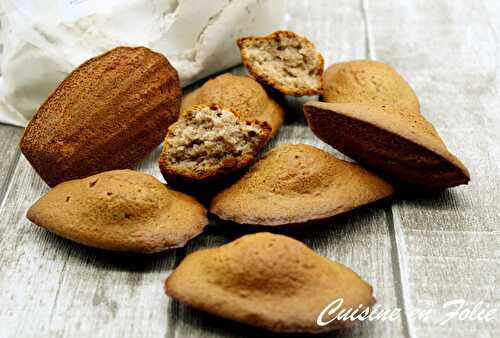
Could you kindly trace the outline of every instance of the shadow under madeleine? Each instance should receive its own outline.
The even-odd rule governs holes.
[[[181,336],[188,335],[192,336],[215,337],[243,337],[254,338],[267,337],[272,338],[291,337],[304,338],[309,337],[340,338],[355,337],[362,336],[361,332],[367,329],[373,323],[357,323],[351,328],[321,333],[282,333],[272,332],[259,328],[220,317],[196,309],[172,299],[170,300],[168,308],[168,321],[171,325],[166,331],[173,332]]]

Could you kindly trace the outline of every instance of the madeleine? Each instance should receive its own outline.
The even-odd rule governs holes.
[[[287,225],[325,219],[386,197],[394,193],[391,185],[376,175],[353,163],[337,159],[333,155],[312,146],[300,144],[285,144],[273,149],[263,157],[236,183],[215,196],[211,203],[210,211],[222,219],[242,224],[251,224],[269,226]]]
[[[342,299],[342,303],[337,310],[357,309],[361,312],[371,308],[375,302],[372,287],[346,266],[318,255],[302,243],[289,237],[267,233],[259,233],[245,236],[218,248],[199,250],[187,256],[167,279],[165,285],[166,294],[190,306],[225,318],[272,331],[293,333],[302,332],[316,333],[354,326],[356,321],[329,318],[329,325],[319,326],[317,321],[325,308],[338,299]]]
[[[202,232],[204,227],[208,222],[205,208],[193,198],[185,194],[172,190],[152,176],[129,170],[118,170],[101,173],[84,179],[68,181],[60,184],[44,195],[28,210],[27,218],[34,223],[60,236],[85,245],[109,250],[145,253],[152,253],[183,246],[189,240]]]

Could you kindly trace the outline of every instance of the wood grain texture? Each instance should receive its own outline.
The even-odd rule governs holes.
[[[500,131],[498,55],[500,24],[500,2],[493,0],[474,1],[390,0],[319,0],[313,1],[287,0],[288,28],[309,37],[324,54],[326,64],[352,59],[373,58],[390,63],[408,79],[420,97],[424,114],[433,122],[449,146],[469,166],[473,179],[469,186],[448,190],[434,196],[416,197],[383,201],[340,216],[322,225],[286,233],[308,244],[321,254],[346,264],[374,286],[376,298],[384,308],[402,307],[404,312],[397,321],[364,323],[354,329],[325,335],[331,337],[500,337],[500,318],[493,322],[454,321],[443,326],[439,325],[443,312],[440,308],[445,301],[462,297],[472,303],[483,301],[500,309],[500,236],[499,177],[500,149],[498,137]],[[194,239],[184,248],[146,256],[107,252],[82,246],[53,235],[26,220],[25,213],[31,204],[48,189],[20,154],[17,145],[22,129],[0,126],[0,202],[0,337],[255,337],[269,334],[196,311],[165,297],[162,283],[175,266],[189,253],[202,248],[222,245],[242,235],[246,231],[212,223],[204,234]],[[317,139],[306,126],[301,107],[308,98],[286,98],[286,124],[267,148],[279,143],[308,143],[344,157]],[[159,147],[137,168],[161,178],[157,165]],[[433,309],[436,315],[427,321],[412,319],[411,314],[416,308]],[[246,73],[241,66],[231,72]]]
[[[0,152],[1,156],[0,167],[0,205],[2,205],[14,171],[19,160],[20,155],[20,151],[18,147],[19,140],[23,132],[23,129],[4,125],[0,125]]]
[[[25,212],[34,201],[48,189],[23,157],[17,167],[4,205],[0,211],[2,217],[0,225],[0,243],[2,250],[0,254],[2,302],[0,313],[2,320],[2,337],[86,337],[90,336],[109,337],[155,337],[163,335],[168,324],[167,307],[162,285],[166,273],[173,268],[181,249],[153,255],[138,255],[108,252],[85,247],[60,238],[30,223],[25,217]],[[158,152],[155,152],[146,160],[141,169],[160,176],[155,164]]]
[[[499,148],[500,117],[498,110],[500,99],[498,92],[500,82],[498,64],[500,59],[498,38],[500,9],[497,1],[381,1],[369,0],[366,7],[371,39],[372,57],[391,64],[403,74],[414,87],[421,101],[423,114],[434,124],[448,145],[469,167],[472,179],[470,185],[448,190],[433,196],[406,198],[393,203],[392,214],[397,246],[407,314],[420,308],[432,309],[434,314],[427,321],[410,320],[407,335],[411,337],[500,337],[499,313],[494,321],[485,322],[452,320],[442,325],[446,313],[456,308],[443,309],[443,304],[454,299],[464,299],[471,307],[481,301],[491,308],[500,308],[500,208],[498,202],[500,191]]]
[[[387,308],[394,308],[401,305],[397,297],[399,286],[394,283],[393,255],[386,212],[390,207],[390,201],[384,201],[335,218],[327,223],[300,231],[284,232],[306,243],[319,253],[349,266],[366,280],[373,285],[378,303]],[[289,24],[288,29],[307,36],[323,54],[326,64],[343,60],[366,58],[367,53],[364,20],[360,1],[335,1],[335,6],[330,6],[331,1],[325,0],[311,2],[297,1],[288,1]],[[246,327],[209,316],[174,302],[171,308],[174,326],[168,336],[187,337],[224,337],[263,336],[260,330],[250,330]],[[345,157],[315,137],[307,126],[303,116],[302,104],[311,98],[286,98],[286,121],[276,138],[267,147],[268,149],[280,143],[304,143],[313,145],[333,153],[341,158]],[[402,320],[391,322],[365,323],[352,330],[347,330],[330,334],[336,337],[397,337],[402,335],[404,331]],[[216,227],[209,233],[196,239],[188,244],[187,251],[191,252],[209,246],[219,246],[242,235],[241,231]],[[241,67],[233,71],[237,73],[244,73]]]

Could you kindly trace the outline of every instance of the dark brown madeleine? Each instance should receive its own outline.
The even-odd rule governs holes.
[[[114,169],[132,168],[160,143],[165,136],[169,126],[177,120],[179,114],[181,101],[181,91],[178,74],[165,57],[144,47],[118,47],[104,54],[88,60],[71,73],[57,88],[40,107],[26,129],[20,144],[21,150],[33,167],[49,186],[54,186],[66,180],[86,177],[101,172]]]

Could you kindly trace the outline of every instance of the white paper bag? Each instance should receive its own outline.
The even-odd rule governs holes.
[[[39,106],[67,74],[87,59],[120,45],[142,45],[164,54],[178,71],[183,86],[202,78],[240,63],[240,55],[235,43],[236,37],[248,35],[263,35],[282,28],[285,8],[283,0],[109,0],[3,0],[1,11],[1,42],[3,46],[0,85],[0,122],[24,126]]]

